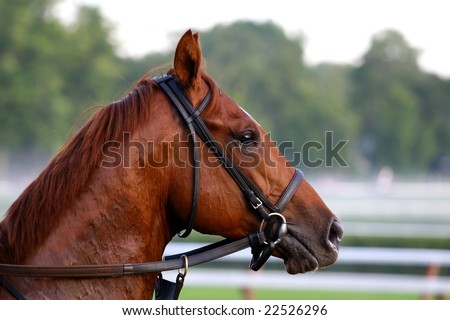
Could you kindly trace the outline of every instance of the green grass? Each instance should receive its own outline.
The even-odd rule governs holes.
[[[420,299],[420,295],[416,294],[400,293],[368,292],[338,291],[304,290],[292,290],[270,289],[256,289],[251,292],[255,299],[262,300],[415,300]],[[236,288],[219,288],[193,287],[185,286],[181,292],[180,299],[189,300],[240,300],[244,299],[244,295],[242,289]]]

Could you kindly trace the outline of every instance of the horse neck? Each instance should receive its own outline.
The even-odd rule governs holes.
[[[145,172],[143,176],[138,169],[118,167],[114,169],[98,168],[92,175],[91,182],[79,196],[75,203],[61,218],[55,229],[33,256],[27,258],[27,264],[52,266],[86,264],[103,264],[156,261],[161,259],[164,249],[171,237],[163,200],[159,197],[161,185],[157,179],[151,179],[151,183],[143,183],[152,172]],[[70,282],[51,279],[45,282],[38,282],[25,279],[23,291],[31,297],[52,298],[55,291],[58,298],[62,297],[73,298],[80,297],[107,298],[149,298],[153,289],[154,277],[128,277],[119,279],[107,280],[78,281]]]
[[[140,260],[145,259],[160,258],[161,251],[170,239],[165,211],[157,194],[146,188],[155,187],[148,184],[142,186],[139,178],[134,176],[136,170],[117,168],[122,174],[101,169],[94,173],[90,184],[74,204],[62,218],[52,234],[38,251],[58,252],[57,247],[71,248],[70,252],[86,262],[92,261],[98,263],[100,258],[102,263],[109,262],[119,259],[131,258]]]

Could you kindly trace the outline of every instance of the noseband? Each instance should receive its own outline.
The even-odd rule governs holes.
[[[171,75],[165,75],[161,77],[153,78],[164,92],[175,107],[189,129],[193,145],[194,172],[193,187],[193,198],[189,222],[187,227],[180,237],[187,237],[193,229],[196,217],[197,206],[200,193],[200,160],[199,151],[197,145],[197,136],[214,152],[218,160],[220,161],[244,194],[250,205],[260,216],[263,220],[259,232],[254,233],[249,235],[253,257],[250,266],[253,270],[258,270],[266,261],[270,256],[274,248],[280,241],[280,237],[284,235],[287,231],[286,220],[281,214],[297,189],[303,178],[303,174],[301,170],[295,168],[295,172],[290,182],[276,204],[273,204],[261,191],[226,155],[221,146],[214,138],[201,117],[201,113],[206,109],[210,102],[212,94],[210,90],[197,108],[193,106],[176,80]]]
[[[164,261],[101,265],[82,265],[42,267],[44,266],[0,264],[0,287],[4,288],[17,299],[26,299],[23,295],[3,279],[4,276],[19,277],[76,278],[116,277],[120,276],[151,273],[185,268],[186,272],[182,276],[186,274],[188,265],[193,266],[223,257],[251,246],[252,256],[250,268],[258,271],[271,255],[276,246],[287,232],[286,218],[281,214],[303,180],[303,172],[295,168],[295,172],[288,185],[277,202],[273,204],[261,191],[225,154],[220,145],[214,138],[200,116],[202,112],[209,104],[212,96],[211,89],[197,108],[194,107],[184,93],[181,87],[171,75],[166,75],[154,79],[175,107],[189,129],[193,145],[194,172],[193,187],[193,198],[189,222],[184,232],[179,235],[186,238],[194,227],[200,191],[200,157],[197,145],[197,136],[212,150],[244,194],[249,204],[259,215],[262,220],[259,230],[249,234],[247,238],[235,241],[223,240],[192,251],[165,257]],[[169,295],[176,298],[181,289],[183,278],[177,283],[176,294],[170,293]]]

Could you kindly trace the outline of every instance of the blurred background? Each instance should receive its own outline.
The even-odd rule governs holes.
[[[346,232],[340,259],[334,267],[311,274],[292,277],[285,274],[281,260],[274,259],[263,271],[254,274],[246,270],[250,254],[242,253],[191,271],[181,298],[191,299],[208,297],[220,299],[260,298],[391,299],[448,298],[450,293],[450,72],[448,34],[450,23],[446,15],[449,9],[445,1],[313,1],[231,1],[217,5],[204,1],[176,1],[156,3],[132,0],[126,2],[94,0],[42,0],[16,1],[0,0],[0,218],[18,195],[35,177],[81,123],[76,121],[89,106],[107,103],[122,97],[135,81],[152,69],[157,76],[170,66],[174,47],[180,35],[190,28],[199,31],[207,70],[221,88],[252,114],[280,145],[290,142],[283,150],[287,158],[300,167],[328,205],[343,221]],[[213,238],[195,234],[187,240],[172,243],[167,251],[180,251]],[[341,140],[346,143],[338,150],[343,162],[329,156]],[[321,150],[304,148],[313,140],[326,147]],[[325,160],[318,166],[305,165],[306,160]],[[326,140],[326,132],[333,132],[332,141]]]

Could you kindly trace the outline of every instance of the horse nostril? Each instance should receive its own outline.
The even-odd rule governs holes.
[[[335,219],[331,225],[328,236],[328,240],[335,246],[337,247],[341,241],[343,237],[344,232],[343,227],[340,221]]]

